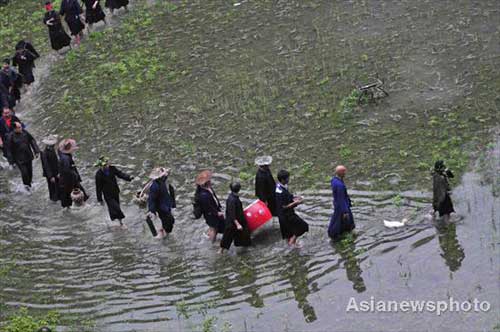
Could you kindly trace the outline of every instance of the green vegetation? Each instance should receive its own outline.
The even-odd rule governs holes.
[[[4,6],[0,6],[0,54],[2,57],[11,56],[14,52],[14,48],[18,41],[24,38],[32,41],[37,49],[43,53],[48,52],[50,48],[47,29],[43,22],[43,18],[45,14],[45,10],[41,1],[25,0],[10,1],[8,5]],[[53,1],[55,8],[59,8],[60,0]]]
[[[36,317],[32,316],[28,313],[28,309],[24,308],[21,308],[18,313],[10,317],[6,325],[7,326],[2,327],[1,331],[6,332],[36,332],[42,327],[48,327],[54,330],[54,331],[60,320],[60,317],[58,313],[54,311],[50,312],[43,316]]]
[[[375,38],[344,38],[333,27],[352,24],[343,21],[357,12],[348,12],[341,4],[319,4],[313,7],[297,1],[298,10],[287,14],[300,22],[306,13],[335,12],[339,15],[334,25],[320,15],[314,25],[319,37],[318,43],[306,46],[294,53],[285,42],[275,48],[264,36],[269,32],[294,30],[285,19],[259,29],[254,12],[260,12],[259,20],[265,22],[272,17],[273,6],[266,2],[249,3],[236,7],[219,2],[159,2],[151,6],[147,1],[136,1],[134,10],[123,17],[121,24],[91,34],[80,48],[70,51],[62,62],[57,64],[44,87],[44,94],[58,97],[42,101],[41,106],[66,125],[62,130],[76,135],[80,140],[107,132],[107,139],[120,142],[126,137],[139,137],[145,142],[168,146],[168,151],[155,151],[154,161],[171,160],[182,163],[193,158],[200,167],[217,167],[213,160],[232,165],[240,170],[231,176],[250,181],[246,173],[253,174],[253,159],[258,152],[249,146],[256,143],[258,149],[275,157],[277,168],[287,168],[296,172],[295,184],[302,187],[313,187],[331,173],[333,163],[342,162],[348,166],[351,178],[370,181],[379,188],[396,189],[384,175],[395,173],[402,177],[397,188],[429,185],[429,168],[437,158],[444,159],[459,177],[469,163],[470,155],[480,151],[490,138],[486,127],[498,121],[498,113],[488,96],[493,96],[500,87],[498,66],[477,56],[469,79],[476,82],[468,96],[446,101],[439,89],[428,92],[431,103],[417,96],[426,88],[425,77],[399,75],[397,60],[388,60],[387,53],[399,58],[407,57],[404,38],[412,32],[402,29],[398,38],[383,34]],[[364,83],[376,72],[381,73],[388,84],[410,86],[408,90],[389,89],[390,96],[373,103],[357,102],[358,92],[351,87],[353,79]],[[415,47],[424,40],[434,38],[454,52],[460,53],[460,45],[451,44],[429,31],[424,39],[415,38]],[[126,147],[130,155],[141,155],[141,144]],[[449,15],[441,5],[431,15]],[[483,50],[475,43],[467,51],[479,53]],[[457,57],[450,65],[462,67],[464,61]],[[97,142],[99,150],[108,150],[108,142]],[[307,32],[296,28],[296,37],[305,38]],[[354,47],[354,41],[363,45],[363,54]]]

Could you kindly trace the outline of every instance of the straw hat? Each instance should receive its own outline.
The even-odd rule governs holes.
[[[94,163],[94,167],[102,167],[107,166],[108,162],[109,162],[109,158],[104,156],[100,156],[98,160]]]
[[[273,160],[272,156],[260,156],[255,159],[255,164],[259,166],[270,165],[272,165],[271,164]]]
[[[205,170],[198,174],[195,180],[195,183],[200,186],[205,184],[206,183],[211,180],[212,176],[212,172],[209,170]]]
[[[49,146],[56,145],[58,141],[58,136],[56,135],[50,135],[46,137],[42,140],[42,143]]]
[[[153,169],[149,176],[150,179],[155,180],[160,178],[164,176],[168,176],[170,172],[170,169],[168,168],[161,167],[157,167]]]
[[[75,140],[73,139],[63,139],[59,144],[59,149],[62,153],[66,153],[70,154],[74,152],[78,149],[78,147]]]

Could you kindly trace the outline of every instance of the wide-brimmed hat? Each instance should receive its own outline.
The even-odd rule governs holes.
[[[153,169],[149,176],[150,179],[155,180],[160,178],[164,176],[168,176],[170,172],[170,169],[168,168],[161,167],[157,167]]]
[[[98,160],[94,163],[94,167],[103,167],[108,165],[109,159],[109,158],[104,156],[100,156]]]
[[[212,179],[212,172],[209,170],[205,170],[198,174],[195,180],[195,183],[200,186],[205,184]]]
[[[255,164],[259,166],[270,165],[272,165],[271,164],[273,160],[272,156],[260,156],[256,158],[255,159]]]
[[[42,143],[46,145],[51,146],[57,144],[58,140],[58,136],[56,135],[50,135],[42,139]]]
[[[63,153],[68,153],[70,154],[76,151],[78,148],[76,141],[73,139],[63,139],[59,144],[59,150]]]

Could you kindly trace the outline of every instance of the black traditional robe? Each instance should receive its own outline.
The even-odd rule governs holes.
[[[433,174],[433,207],[434,211],[438,211],[440,216],[451,214],[449,213],[455,212],[454,209],[449,192],[450,192],[450,187],[448,177],[453,177],[452,173],[447,174],[444,172],[436,172],[436,170]]]
[[[105,13],[104,13],[100,4],[99,0],[84,0],[85,8],[86,8],[85,13],[86,23],[91,24],[96,23],[100,21],[105,19]],[[97,5],[94,9],[93,6],[97,1]]]
[[[44,151],[41,152],[41,160],[43,172],[43,176],[47,179],[49,193],[49,197],[51,201],[59,201],[58,189],[59,175],[58,163],[59,163],[56,151],[53,146],[47,146]]]
[[[251,244],[250,232],[245,217],[242,204],[239,198],[239,196],[233,193],[230,193],[226,201],[226,213],[225,228],[222,240],[220,244],[221,248],[229,249],[234,239],[234,246],[250,246]],[[238,230],[234,222],[236,219],[241,226],[242,226],[242,230]]]
[[[255,194],[262,202],[266,203],[273,216],[276,216],[276,204],[275,195],[276,183],[273,177],[270,168],[266,169],[259,167],[256,174],[255,181]]]
[[[85,201],[89,198],[84,189],[81,185],[81,178],[74,162],[71,154],[59,152],[59,173],[60,177],[59,186],[59,190],[61,202],[62,207],[69,207],[72,205],[71,192],[76,188],[80,189],[84,194],[84,199]]]
[[[19,72],[22,76],[24,84],[30,84],[34,82],[33,68],[35,67],[34,61],[40,56],[31,43],[27,42],[23,40],[19,42],[16,46],[16,53],[13,58],[13,65],[18,67]]]
[[[77,0],[63,0],[61,4],[60,15],[64,16],[65,20],[69,27],[72,35],[76,36],[86,27],[82,22],[80,16],[82,12],[81,6]]]
[[[308,224],[301,218],[295,213],[294,208],[284,208],[294,201],[294,196],[282,185],[279,182],[276,187],[276,200],[277,212],[279,219],[280,228],[283,239],[288,239],[295,235],[296,237],[300,236],[309,230]]]
[[[119,195],[120,191],[117,181],[118,178],[128,181],[133,180],[130,176],[122,172],[114,166],[111,166],[106,170],[99,169],[96,173],[95,179],[96,185],[96,195],[99,202],[103,202],[103,195],[106,202],[111,221],[116,219],[120,220],[125,218],[120,206],[120,199]]]
[[[71,39],[64,30],[62,26],[59,14],[53,10],[46,13],[43,22],[48,26],[49,32],[49,36],[52,48],[57,51],[64,47],[69,46],[71,42]]]
[[[205,188],[199,187],[199,200],[207,226],[214,228],[219,233],[224,233],[225,223],[224,218],[219,216],[219,212],[221,212],[221,207],[218,197],[212,189],[212,192]]]
[[[9,108],[13,109],[17,103],[21,98],[20,87],[21,89],[23,83],[22,76],[17,73],[11,66],[9,69],[0,71],[0,84],[4,85],[8,92],[8,102]]]
[[[129,0],[106,0],[105,3],[105,7],[111,9],[109,10],[119,9],[119,8],[127,6],[129,4]]]
[[[7,153],[7,158],[10,164],[16,164],[21,173],[23,184],[27,186],[31,186],[32,180],[32,162],[34,158],[34,154],[39,154],[39,149],[35,140],[29,132],[24,130],[20,133],[12,132],[7,136],[7,144],[5,145]]]

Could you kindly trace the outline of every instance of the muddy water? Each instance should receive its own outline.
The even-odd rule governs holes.
[[[430,207],[430,193],[421,191],[385,192],[356,190],[356,181],[349,179],[357,227],[353,240],[332,245],[325,233],[331,209],[331,196],[325,181],[313,185],[318,189],[300,192],[307,202],[297,210],[311,226],[302,250],[291,250],[281,242],[277,222],[268,225],[254,236],[254,247],[246,251],[233,251],[222,259],[204,237],[204,221],[191,219],[192,180],[198,169],[211,166],[217,172],[214,181],[220,197],[225,197],[230,179],[238,175],[240,167],[248,164],[248,155],[264,151],[265,143],[239,136],[238,128],[226,126],[222,132],[215,116],[206,123],[203,113],[209,111],[190,108],[183,112],[157,112],[162,106],[146,104],[146,111],[138,115],[132,110],[120,110],[121,121],[116,123],[116,114],[104,114],[93,122],[78,117],[69,125],[60,121],[61,116],[39,106],[54,97],[36,88],[34,93],[26,98],[20,113],[32,132],[41,137],[47,129],[77,136],[82,147],[76,156],[84,178],[84,185],[93,194],[93,161],[100,153],[105,153],[139,179],[130,184],[123,184],[124,209],[129,231],[111,230],[105,210],[92,199],[87,207],[66,211],[48,202],[46,187],[37,161],[34,192],[31,196],[19,191],[20,181],[16,172],[2,170],[0,174],[0,263],[7,271],[0,280],[0,318],[19,306],[26,306],[36,311],[55,310],[96,321],[96,331],[167,331],[202,329],[201,324],[211,321],[224,331],[231,323],[233,331],[323,331],[332,329],[349,331],[378,330],[390,331],[425,330],[461,331],[492,330],[499,322],[498,249],[499,199],[493,195],[499,167],[499,140],[495,140],[497,149],[488,149],[480,173],[467,173],[453,194],[457,213],[450,225],[426,217]],[[172,180],[178,189],[179,208],[175,213],[176,223],[172,237],[160,242],[152,239],[143,223],[144,213],[131,203],[131,194],[139,187],[152,164],[161,161],[174,169]],[[477,299],[490,302],[492,309],[486,313],[389,313],[382,314],[345,312],[351,296],[358,301],[369,300],[372,296],[377,300],[445,300],[451,297],[460,301]],[[270,141],[275,135],[288,133],[290,128],[283,126],[273,131],[265,127],[256,135]],[[382,220],[398,220],[409,219],[408,226],[396,229],[385,228]],[[253,200],[250,184],[246,183],[242,199],[246,205]],[[302,161],[308,159],[305,145],[296,148],[294,156]],[[39,74],[49,75],[50,58],[38,66]],[[207,138],[218,138],[217,151],[207,142]],[[282,166],[281,156],[277,156],[275,171]],[[291,188],[299,186],[292,177]],[[486,182],[482,173],[492,175]],[[374,34],[387,32],[372,30]],[[280,143],[274,149],[285,146]]]
[[[0,262],[5,266],[14,261],[16,265],[2,281],[1,299],[6,310],[21,306],[42,310],[55,309],[96,321],[96,331],[147,331],[199,329],[203,321],[215,317],[218,330],[231,324],[234,331],[283,330],[295,331],[336,329],[349,331],[372,330],[398,331],[436,329],[445,331],[489,330],[499,322],[495,311],[498,307],[498,233],[500,200],[492,196],[492,185],[484,182],[479,174],[468,173],[454,192],[457,214],[450,225],[428,218],[430,193],[410,191],[401,193],[402,202],[395,208],[392,192],[371,192],[351,190],[357,227],[354,240],[331,244],[325,233],[330,210],[330,194],[328,190],[302,192],[307,202],[298,212],[311,224],[311,230],[304,238],[304,249],[291,250],[281,242],[277,222],[268,225],[254,236],[254,247],[246,251],[233,251],[223,259],[203,235],[205,228],[202,221],[190,219],[190,185],[182,182],[179,170],[172,175],[179,188],[179,204],[173,236],[164,241],[153,240],[142,222],[143,212],[126,201],[124,209],[127,216],[128,231],[110,230],[105,211],[93,202],[83,208],[65,211],[46,201],[47,193],[38,168],[33,195],[15,194],[19,179],[6,180],[2,171],[2,185],[9,183],[10,192],[2,195],[1,253]],[[486,313],[445,313],[438,317],[435,313],[345,313],[350,298],[369,300],[371,296],[378,300],[446,300],[450,297],[463,301],[476,299],[490,302],[493,310]],[[408,226],[395,229],[384,228],[382,219],[399,220],[409,218]],[[215,185],[222,197],[229,177],[222,173],[215,176]],[[499,147],[489,155],[489,169],[499,169]],[[252,194],[247,191],[242,195],[246,204],[252,200]]]

